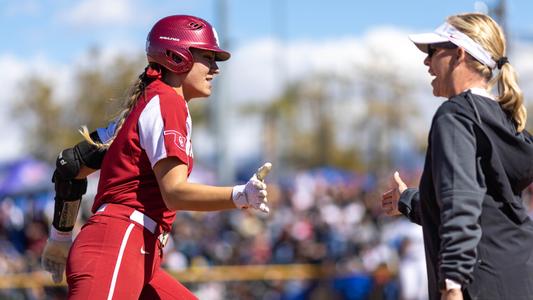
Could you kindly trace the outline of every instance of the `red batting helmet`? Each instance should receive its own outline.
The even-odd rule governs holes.
[[[189,71],[193,64],[193,58],[189,48],[194,48],[214,51],[216,60],[220,61],[224,61],[230,58],[230,53],[219,48],[217,34],[214,28],[206,21],[197,17],[185,15],[175,15],[166,17],[158,21],[153,27],[148,35],[146,45],[146,51],[148,62],[158,63],[172,72],[181,73]]]

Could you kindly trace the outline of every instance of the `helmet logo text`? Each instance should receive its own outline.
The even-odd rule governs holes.
[[[179,40],[181,39],[172,37],[164,36],[160,36],[159,39],[167,40],[176,41],[181,41]]]

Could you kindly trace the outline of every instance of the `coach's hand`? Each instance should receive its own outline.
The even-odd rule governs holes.
[[[232,197],[233,201],[238,208],[243,209],[250,207],[257,209],[263,212],[268,213],[269,209],[267,205],[267,193],[266,189],[267,187],[264,180],[270,171],[272,167],[271,163],[267,162],[261,167],[257,171],[245,185],[238,185],[233,187]]]
[[[41,264],[44,269],[52,274],[52,278],[55,283],[59,283],[63,281],[63,276],[69,251],[72,244],[72,232],[62,233],[58,237],[57,234],[51,234],[51,237],[47,241],[41,257]],[[52,226],[52,231],[56,231],[55,230]]]
[[[382,207],[387,215],[392,216],[399,215],[401,214],[398,208],[398,204],[400,197],[401,193],[402,193],[408,188],[401,178],[398,172],[395,172],[394,175],[395,187],[392,189],[386,192],[382,195],[382,199],[381,201]]]

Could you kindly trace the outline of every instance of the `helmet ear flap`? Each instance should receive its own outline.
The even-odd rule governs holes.
[[[166,49],[165,54],[172,68],[171,71],[177,73],[181,73],[188,72],[192,67],[194,61],[192,54],[188,49],[182,48],[176,48],[174,49]]]

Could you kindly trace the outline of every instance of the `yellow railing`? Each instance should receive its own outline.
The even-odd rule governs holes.
[[[290,265],[253,265],[231,266],[194,267],[178,272],[168,272],[178,280],[185,283],[224,281],[258,281],[315,279],[320,278],[327,277],[334,274],[333,270],[323,265],[297,264]],[[53,283],[50,273],[42,271],[37,272],[4,276],[0,276],[0,289],[15,288],[33,288],[45,286],[66,286],[65,282],[58,284]]]

